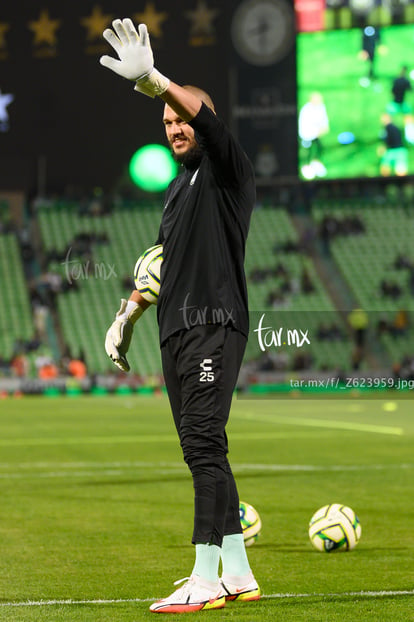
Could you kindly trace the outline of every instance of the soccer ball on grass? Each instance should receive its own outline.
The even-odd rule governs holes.
[[[322,507],[316,511],[310,520],[309,527],[309,535],[311,542],[316,549],[320,551],[329,552],[339,550],[351,550],[357,545],[361,535],[361,525],[358,518],[353,510],[349,507],[338,503],[334,503]]]

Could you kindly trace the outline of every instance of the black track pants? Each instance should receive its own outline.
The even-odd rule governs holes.
[[[227,457],[228,447],[225,429],[228,420],[231,402],[246,344],[246,338],[240,333],[232,329],[218,325],[203,325],[184,330],[170,337],[161,348],[164,377],[175,422],[185,460],[192,473],[195,495],[195,505],[193,543],[210,543],[221,546],[223,535],[241,533],[238,492]]]

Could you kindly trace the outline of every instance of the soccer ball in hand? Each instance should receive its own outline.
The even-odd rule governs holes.
[[[352,550],[357,544],[361,535],[361,525],[358,518],[355,513],[351,508],[341,504],[333,503],[322,507],[316,511],[310,520],[309,527],[309,536],[313,545],[317,550],[328,552],[336,550]]]
[[[248,547],[254,544],[259,537],[262,525],[260,517],[258,513],[254,507],[247,503],[240,501],[239,508],[241,525],[243,532],[245,546]]]
[[[144,251],[137,261],[134,270],[134,279],[136,288],[145,300],[153,304],[157,304],[160,288],[160,282],[161,264],[163,260],[163,245],[156,245]]]

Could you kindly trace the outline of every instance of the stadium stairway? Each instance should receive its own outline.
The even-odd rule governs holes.
[[[2,291],[0,298],[0,332],[1,356],[7,360],[12,356],[16,340],[28,341],[34,337],[34,328],[29,297],[25,279],[18,241],[15,233],[5,233],[0,235],[0,280]]]
[[[301,246],[303,242],[302,231],[298,231],[288,211],[282,207],[262,207],[253,212],[246,254],[246,266],[251,316],[251,333],[247,347],[245,361],[257,359],[260,366],[259,350],[255,334],[256,330],[255,326],[264,312],[267,325],[273,324],[273,328],[287,330],[308,331],[311,343],[303,345],[299,350],[289,346],[288,340],[277,347],[268,348],[266,353],[276,365],[311,365],[313,369],[328,369],[348,368],[351,360],[352,347],[348,339],[321,340],[317,336],[321,323],[339,324],[340,318],[333,302],[316,270],[313,259]],[[278,265],[285,267],[290,288],[283,296],[274,303],[269,302],[269,295],[283,288],[286,278],[275,273]],[[313,286],[312,291],[303,291],[302,276],[305,270],[308,274]],[[267,277],[262,279],[263,272]]]
[[[62,348],[62,343],[60,339],[60,332],[59,321],[56,312],[53,308],[48,307],[45,319],[45,333],[43,339],[54,360],[55,361],[59,361],[61,356]],[[36,219],[32,219],[31,225],[32,241],[35,252],[30,263],[30,272],[35,281],[41,277],[42,269],[39,254],[39,250],[42,243],[41,232],[39,226],[39,224]]]
[[[330,243],[330,258],[335,266],[338,277],[352,294],[357,306],[364,309],[369,315],[371,327],[371,351],[389,365],[394,364],[414,350],[414,332],[412,325],[402,338],[388,333],[380,336],[375,332],[380,318],[391,324],[399,310],[404,309],[412,316],[414,309],[414,296],[409,290],[407,271],[396,268],[394,263],[400,253],[413,261],[414,217],[414,207],[411,195],[402,195],[396,191],[388,193],[381,201],[369,199],[363,200],[341,200],[334,209],[331,201],[323,201],[313,207],[312,215],[317,225],[325,214],[335,215],[340,218],[347,216],[358,216],[364,225],[365,231],[357,235],[336,236]],[[381,284],[383,280],[394,282],[400,286],[401,294],[394,299],[381,295]]]
[[[350,287],[335,263],[331,254],[326,252],[327,251],[316,232],[310,252],[314,265],[316,271],[332,301],[342,320],[342,324],[347,331],[350,339],[352,338],[351,330],[349,326],[348,317],[351,310],[359,307],[359,303]],[[366,361],[369,366],[376,367],[386,365],[386,353],[381,345],[378,341],[375,340],[370,342],[370,346],[366,354]],[[302,237],[307,230],[315,229],[315,222],[309,214],[305,213],[292,215],[292,222],[298,231],[298,235]]]

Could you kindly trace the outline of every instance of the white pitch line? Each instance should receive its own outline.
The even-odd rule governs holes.
[[[293,593],[280,593],[265,595],[267,594],[262,595],[262,598],[273,599],[296,598],[312,598],[316,597],[323,598],[359,597],[377,598],[378,597],[401,596],[407,595],[410,596],[414,596],[414,590],[381,590],[379,591],[355,591],[339,593],[301,593],[297,594]]]
[[[136,443],[165,442],[177,442],[177,436],[173,434],[166,435],[116,436],[100,436],[78,437],[50,437],[18,438],[0,439],[0,446],[5,447],[23,446],[60,445],[69,445],[110,444]]]
[[[364,598],[376,598],[400,596],[414,596],[414,590],[381,590],[379,591],[354,591],[338,593],[285,593],[265,594],[261,595],[263,599],[295,599],[320,598],[324,599],[329,598],[357,597]],[[155,597],[142,599],[138,598],[122,599],[78,599],[64,599],[60,600],[56,599],[33,601],[29,600],[20,602],[0,602],[0,607],[35,607],[71,605],[97,605],[153,602],[158,599]]]
[[[32,471],[34,469],[97,469],[95,470],[120,469],[125,470],[130,468],[135,469],[163,469],[180,468],[187,471],[187,466],[183,461],[175,462],[116,461],[100,462],[90,461],[58,462],[18,462],[0,463],[0,469],[16,469]],[[231,464],[233,469],[270,470],[358,470],[372,469],[377,470],[396,468],[401,469],[414,468],[414,463],[376,464],[325,465],[303,464],[257,463],[239,463],[235,462]]]
[[[268,414],[270,415],[260,415],[250,412],[244,413],[232,413],[232,418],[234,418],[264,423],[289,425],[333,429],[338,429],[350,431],[363,432],[390,435],[395,435],[400,436],[404,434],[404,430],[400,427],[386,426],[346,421],[340,421],[307,417],[288,416]]]
[[[74,478],[94,477],[98,476],[117,477],[126,473],[146,471],[155,474],[187,473],[189,468],[183,463],[168,463],[122,462],[94,463],[81,462],[67,463],[29,463],[16,464],[0,464],[0,479],[48,479],[69,477]],[[340,472],[359,471],[408,470],[414,468],[414,464],[406,463],[401,463],[390,465],[375,464],[369,465],[317,465],[295,464],[262,464],[236,463],[232,466],[234,473],[247,472]],[[48,465],[51,470],[33,471],[37,468],[47,469]]]
[[[34,601],[12,602],[0,603],[0,607],[32,607],[36,606],[40,607],[44,606],[65,605],[85,605],[96,604],[100,605],[130,603],[141,603],[152,602],[158,599],[155,598],[146,599],[133,598],[129,599],[92,599],[88,600],[64,599],[60,600],[56,599]]]
[[[110,445],[135,443],[133,444],[164,443],[178,443],[178,436],[174,433],[170,434],[157,435],[103,436],[73,437],[61,437],[5,438],[0,439],[0,447],[38,446],[75,445],[94,445],[105,444]],[[234,433],[231,436],[232,440],[255,441],[286,438],[288,435],[279,431],[274,433],[270,432],[253,432],[248,434]]]
[[[96,445],[105,444],[109,445],[120,444],[164,443],[177,442],[177,434],[165,434],[161,435],[109,436],[70,437],[6,438],[0,439],[0,447],[75,445]],[[295,426],[345,430],[349,431],[402,436],[404,432],[403,428],[345,421],[338,421],[304,417],[290,417],[275,415],[261,415],[248,412],[244,413],[233,413],[231,418],[259,423],[290,425]],[[287,438],[289,435],[279,429],[277,432],[251,432],[247,434],[235,432],[231,434],[232,441],[256,441]]]
[[[142,468],[146,469],[153,468],[160,468],[183,467],[187,468],[183,461],[177,462],[169,462],[159,461],[155,462],[139,461],[86,461],[54,462],[45,462],[47,461],[35,462],[30,461],[28,462],[19,462],[15,463],[7,462],[0,463],[0,469],[8,469],[10,468],[26,470],[59,468],[78,469],[86,468],[91,469],[124,468],[132,467],[133,468]]]

